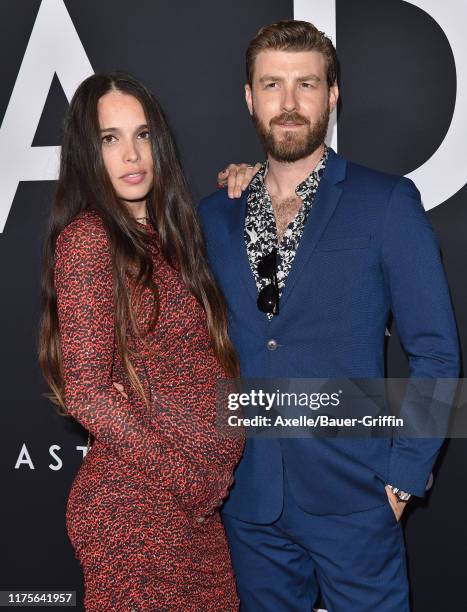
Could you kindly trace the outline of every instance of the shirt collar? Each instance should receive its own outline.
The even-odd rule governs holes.
[[[329,154],[329,149],[325,143],[323,155],[317,165],[311,173],[296,187],[295,192],[302,197],[312,188],[313,188],[320,179],[324,171]],[[266,160],[261,166],[259,170],[255,175],[250,183],[250,191],[260,191],[265,190],[264,180],[267,174],[269,167],[269,162]]]

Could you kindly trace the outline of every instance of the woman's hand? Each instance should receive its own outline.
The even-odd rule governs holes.
[[[236,198],[240,197],[242,193],[248,186],[253,176],[257,173],[261,166],[261,164],[257,162],[254,166],[244,163],[239,164],[230,164],[223,170],[218,173],[218,187],[221,188],[227,187],[227,190],[229,198]]]
[[[225,495],[219,500],[214,508],[204,515],[200,516],[197,520],[199,523],[203,523],[206,519],[215,514],[215,512],[219,509],[220,509],[223,504],[224,500],[228,495],[230,489],[234,482],[234,478],[235,477],[231,476],[229,483],[225,491]]]
[[[128,395],[124,392],[124,388],[122,384],[114,382],[113,385],[126,399],[128,399]]]

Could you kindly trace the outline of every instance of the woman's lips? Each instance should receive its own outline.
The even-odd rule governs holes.
[[[121,177],[121,180],[125,181],[126,183],[134,185],[137,184],[141,183],[145,178],[146,174],[146,172],[143,171],[139,172],[129,173]]]

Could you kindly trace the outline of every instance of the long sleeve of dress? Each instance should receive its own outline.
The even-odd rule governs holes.
[[[202,514],[212,509],[225,492],[226,483],[187,456],[182,448],[176,447],[162,435],[156,424],[149,427],[132,411],[130,403],[111,383],[114,341],[114,309],[113,286],[110,246],[104,225],[86,218],[74,220],[58,236],[55,255],[55,283],[65,391],[65,404],[68,412],[100,441],[122,459],[146,474],[154,482],[156,478],[162,487],[169,488],[187,511]]]

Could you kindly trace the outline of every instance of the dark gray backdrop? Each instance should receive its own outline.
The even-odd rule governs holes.
[[[69,420],[56,417],[49,402],[40,396],[46,390],[39,373],[35,350],[35,332],[37,324],[41,243],[54,186],[52,182],[21,182],[3,234],[0,238],[1,318],[0,368],[2,385],[0,463],[2,492],[0,589],[76,589],[81,599],[82,577],[65,532],[64,521],[66,497],[83,455],[75,446],[85,444],[85,434]],[[264,158],[243,102],[244,52],[248,42],[260,25],[293,15],[293,0],[219,1],[207,0],[201,3],[155,0],[70,0],[64,1],[94,70],[124,69],[137,75],[157,94],[170,119],[195,199],[215,189],[216,172],[230,161],[253,161]],[[339,152],[350,159],[382,170],[406,174],[420,165],[437,149],[449,126],[456,93],[455,65],[446,37],[434,21],[418,9],[399,0],[337,0],[337,38],[341,69],[341,103],[339,111]],[[464,439],[448,442],[435,471],[435,485],[425,501],[408,508],[405,526],[414,611],[465,610],[464,580],[467,545],[466,508],[467,447]],[[467,224],[467,192],[465,187],[447,202],[428,213],[441,244],[463,346],[467,344],[467,316],[464,265],[466,250],[464,235]],[[2,0],[0,7],[0,51],[1,55],[0,122],[8,103],[40,4],[40,0]],[[54,78],[33,145],[59,145],[60,124],[67,102],[58,79]],[[406,375],[406,364],[394,330],[389,345],[389,375]],[[14,467],[24,443],[35,469],[25,464]],[[54,443],[63,465],[54,471],[57,462],[48,450]]]

